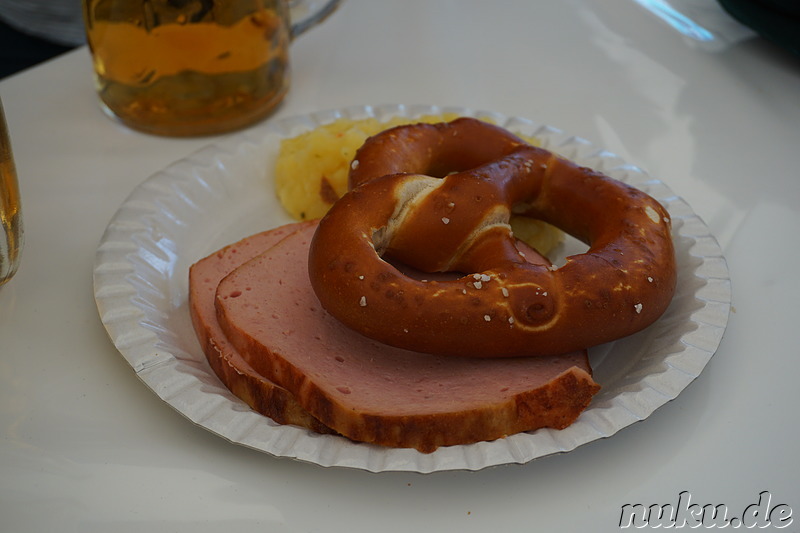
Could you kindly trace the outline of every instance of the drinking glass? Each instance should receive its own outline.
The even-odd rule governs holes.
[[[1,99],[0,102],[0,222],[2,226],[2,234],[0,234],[0,287],[12,278],[18,269],[20,256],[23,244],[23,226],[19,190],[9,135]]]
[[[84,17],[89,48],[92,54],[96,89],[105,112],[132,128],[150,133],[171,136],[191,136],[223,133],[249,125],[269,115],[286,94],[290,84],[289,49],[291,40],[324,19],[338,6],[338,0],[153,0],[83,0]]]

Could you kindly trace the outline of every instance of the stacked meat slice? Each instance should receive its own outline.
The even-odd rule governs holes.
[[[412,448],[429,453],[438,447],[492,440],[516,433],[546,427],[561,429],[571,424],[588,405],[599,387],[593,380],[585,351],[560,356],[521,358],[467,358],[429,355],[386,346],[348,329],[322,309],[308,281],[307,256],[316,221],[289,225],[248,237],[197,262],[190,270],[190,302],[193,324],[210,365],[226,386],[254,409],[279,423],[299,425],[320,433],[338,433],[353,440],[387,446]]]

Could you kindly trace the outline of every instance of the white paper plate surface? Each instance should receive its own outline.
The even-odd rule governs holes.
[[[389,105],[356,107],[269,122],[204,149],[150,177],[132,192],[110,222],[97,249],[94,270],[94,291],[100,317],[115,345],[142,381],[164,401],[197,424],[233,442],[275,455],[327,466],[349,467],[371,471],[411,471],[425,473],[459,469],[474,470],[507,463],[524,463],[549,454],[567,452],[592,441],[611,436],[623,428],[646,417],[679,394],[701,372],[720,344],[730,311],[731,291],[728,269],[718,243],[692,208],[660,181],[595,145],[551,127],[518,117],[451,107]],[[273,183],[273,167],[280,141],[336,119],[425,115],[451,112],[490,120],[516,133],[538,137],[544,147],[641,189],[662,202],[672,216],[679,275],[676,296],[665,314],[649,328],[631,337],[590,350],[595,378],[603,388],[575,423],[562,431],[544,429],[490,442],[441,448],[432,454],[354,443],[341,437],[320,435],[292,426],[281,426],[256,413],[229,392],[210,369],[192,329],[187,305],[188,269],[197,260],[245,236],[292,221],[276,199]],[[573,253],[568,242],[561,254]]]

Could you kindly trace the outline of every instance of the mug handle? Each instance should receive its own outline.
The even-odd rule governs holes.
[[[292,41],[312,27],[320,23],[336,10],[342,0],[291,0],[288,2],[291,22],[290,31],[290,36]]]

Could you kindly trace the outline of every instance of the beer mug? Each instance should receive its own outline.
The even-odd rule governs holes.
[[[2,232],[0,236],[0,287],[13,277],[17,270],[23,242],[22,216],[18,184],[9,135],[2,104],[0,100],[0,222],[2,226]]]
[[[218,134],[250,125],[268,116],[286,94],[290,83],[289,48],[291,40],[322,20],[337,7],[339,0],[143,0],[83,0],[83,7],[87,38],[93,61],[96,89],[105,112],[133,129],[168,136],[188,136]]]

